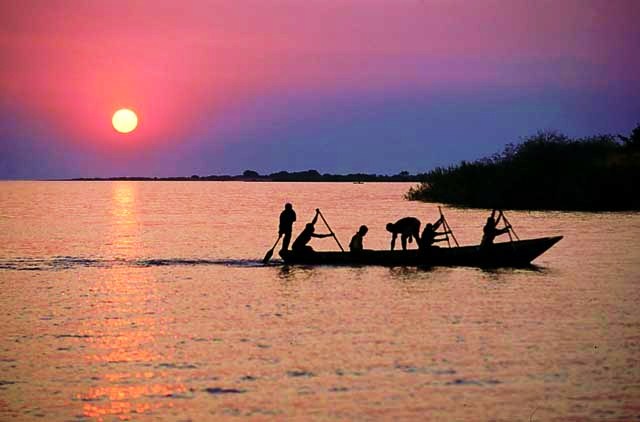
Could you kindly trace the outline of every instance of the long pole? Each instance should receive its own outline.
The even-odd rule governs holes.
[[[445,235],[448,245],[449,249],[451,246],[451,244],[449,238],[449,234],[448,236],[449,231],[447,227],[447,223],[445,218],[441,210],[441,208],[439,205],[438,210],[439,208],[440,217],[443,226],[445,230]]]
[[[451,245],[449,237],[449,230],[447,229],[447,225],[445,220],[443,225],[445,230],[445,234],[449,249],[450,247],[451,249]]]
[[[459,247],[459,244],[448,222],[449,221],[446,221],[447,229],[451,235],[457,247]]]
[[[449,231],[447,228],[447,221],[444,217],[444,214],[442,214],[442,208],[438,207],[438,211],[440,211],[440,220],[442,220],[442,227],[444,227],[444,235],[447,239],[447,244],[450,248],[451,247],[451,243],[449,240]]]
[[[327,222],[320,210],[318,208],[318,213],[322,219],[324,223],[337,243],[340,248],[343,253],[344,251],[344,249],[340,243],[337,237]]]
[[[509,228],[509,223],[504,214],[502,210],[500,210],[500,214],[503,220],[505,226],[508,230],[507,233],[511,243],[513,243],[513,238],[510,227]]]
[[[438,206],[441,218],[445,227],[445,231],[451,234],[452,237],[457,247],[459,247],[459,244],[452,230],[443,214],[440,206]],[[448,234],[447,236],[447,242],[448,240]]]
[[[510,229],[509,230],[509,236],[511,239],[511,232],[513,232],[513,235],[517,238],[515,239],[520,240],[519,236],[518,236],[510,223],[504,214],[505,213],[501,210],[502,217],[504,221]]]

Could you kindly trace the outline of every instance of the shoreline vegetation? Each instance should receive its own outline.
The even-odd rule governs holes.
[[[472,162],[463,161],[459,164],[444,168],[440,167],[423,174],[419,185],[410,189],[404,197],[409,200],[444,203],[468,208],[586,211],[619,211],[640,210],[640,196],[637,189],[637,182],[640,178],[640,125],[628,136],[602,135],[573,139],[557,132],[539,132],[517,144],[508,144],[501,153]]]
[[[424,179],[422,174],[413,175],[406,171],[403,171],[395,175],[384,175],[360,173],[353,173],[344,175],[324,173],[323,175],[316,170],[310,170],[295,172],[280,171],[266,175],[262,175],[255,171],[251,170],[245,170],[242,175],[211,175],[205,176],[195,175],[183,177],[122,177],[92,178],[82,178],[64,179],[68,181],[219,181],[278,182],[381,182],[418,182]]]

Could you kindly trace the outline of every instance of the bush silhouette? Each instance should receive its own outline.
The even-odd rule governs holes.
[[[557,132],[540,132],[517,145],[509,144],[502,153],[470,163],[465,162],[446,168],[437,168],[425,174],[423,183],[409,190],[407,199],[448,203],[462,206],[486,208],[581,210],[640,210],[640,198],[634,191],[634,181],[640,180],[640,125],[628,137],[604,135],[578,139],[571,139]]]

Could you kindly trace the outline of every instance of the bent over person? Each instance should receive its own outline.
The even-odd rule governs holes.
[[[292,251],[300,253],[313,252],[313,248],[306,244],[313,238],[324,238],[333,236],[333,234],[315,234],[315,224],[317,221],[319,213],[319,209],[316,209],[316,213],[312,221],[306,224],[305,227],[295,240],[292,245]]]
[[[405,217],[393,223],[389,223],[385,226],[388,232],[392,233],[391,246],[391,250],[394,250],[397,237],[399,233],[401,237],[402,250],[406,250],[407,239],[411,243],[412,239],[419,240],[420,221],[414,217]]]
[[[281,213],[279,219],[279,234],[280,236],[284,235],[282,247],[281,251],[287,251],[291,240],[292,232],[292,226],[296,219],[296,214],[293,208],[291,203],[286,203],[284,209]]]

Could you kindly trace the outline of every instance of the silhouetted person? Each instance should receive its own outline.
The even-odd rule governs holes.
[[[313,252],[313,247],[306,245],[312,238],[324,238],[334,236],[331,234],[315,234],[315,224],[317,221],[319,215],[319,211],[320,210],[316,209],[316,213],[312,221],[306,224],[305,227],[295,240],[292,245],[292,251],[300,253],[304,253]]]
[[[392,232],[391,250],[394,250],[397,235],[400,234],[401,238],[402,249],[406,251],[407,238],[410,244],[414,237],[418,242],[419,238],[420,221],[414,217],[405,217],[393,223],[388,223],[386,226],[387,231]]]
[[[365,235],[366,235],[368,231],[368,227],[366,225],[362,225],[359,229],[353,236],[349,244],[349,248],[351,252],[358,252],[363,250],[363,239]]]
[[[280,250],[287,251],[291,240],[292,232],[292,226],[296,219],[296,214],[293,209],[292,204],[286,202],[284,210],[281,213],[279,219],[279,235],[284,235],[283,240],[282,249]]]
[[[512,226],[508,225],[502,229],[498,229],[497,226],[503,216],[502,211],[500,211],[497,219],[495,218],[496,210],[494,209],[491,214],[487,219],[486,223],[483,229],[483,235],[481,245],[483,248],[492,244],[496,236],[501,235],[507,233]]]
[[[425,227],[421,235],[419,242],[419,249],[426,250],[434,244],[434,243],[447,240],[446,238],[442,238],[438,236],[446,235],[446,232],[438,232],[437,229],[443,224],[444,220],[440,217],[434,224],[428,223]]]

